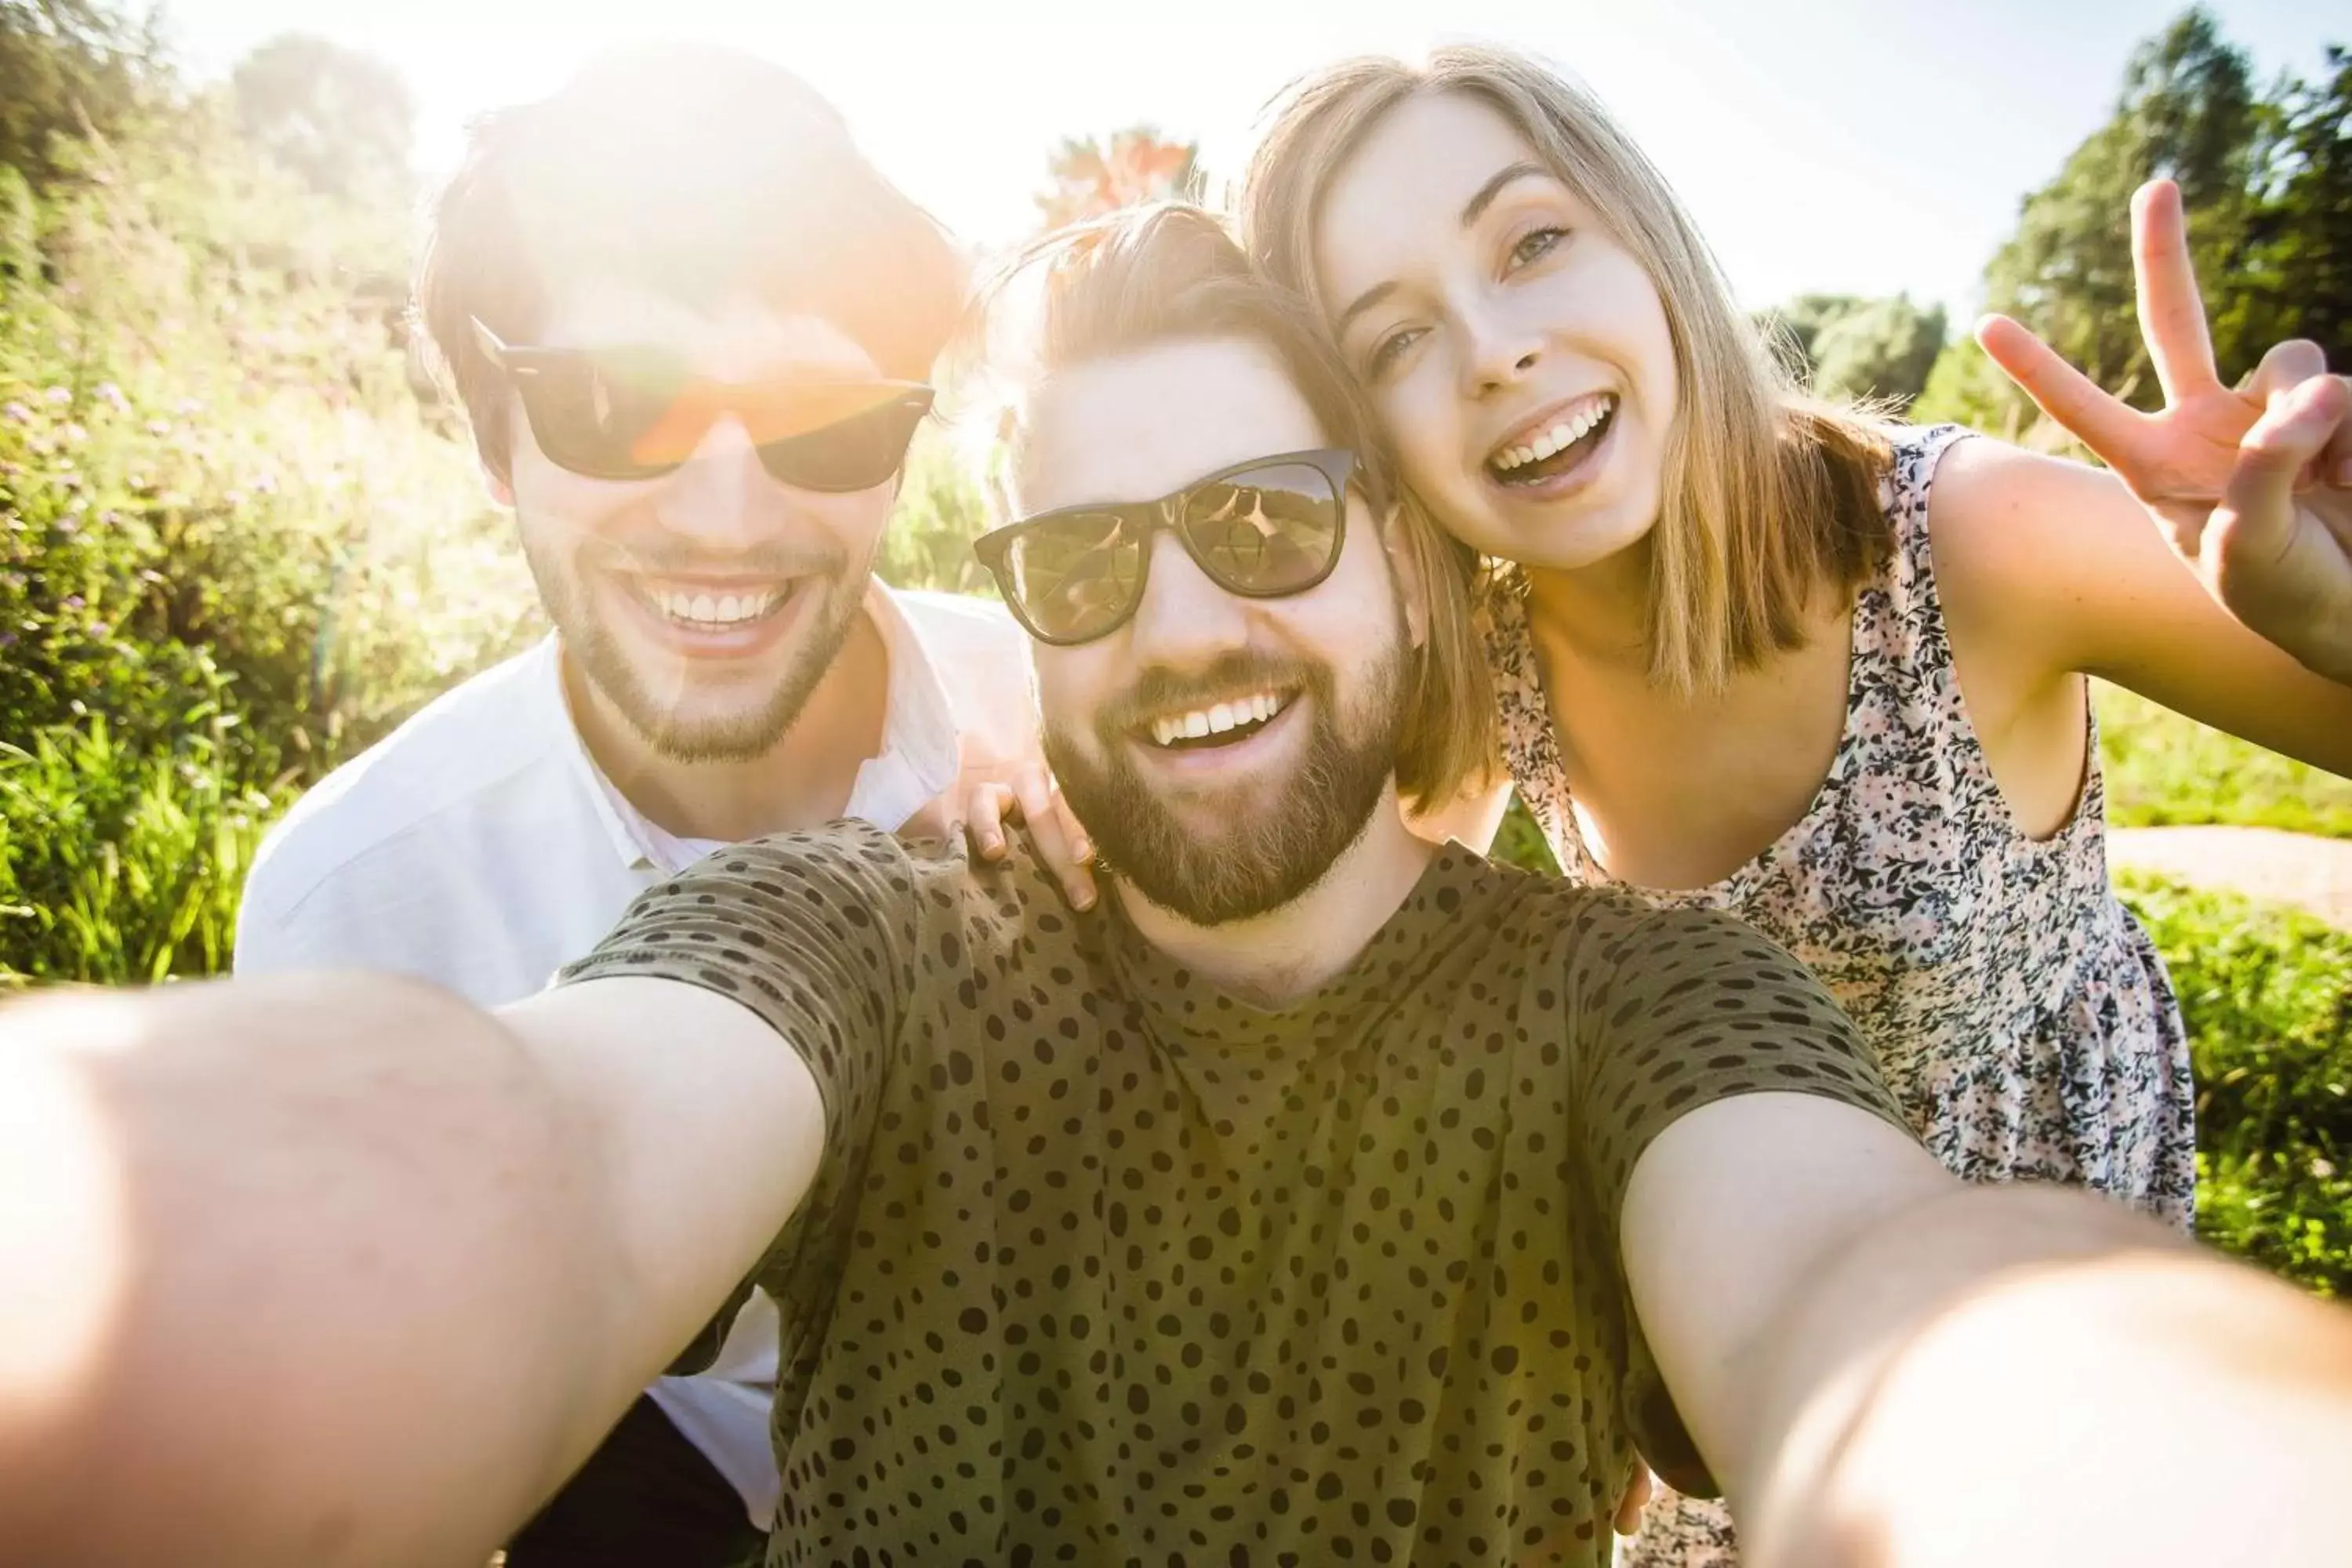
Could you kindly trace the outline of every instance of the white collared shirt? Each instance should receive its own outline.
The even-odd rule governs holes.
[[[239,918],[236,966],[240,974],[354,966],[418,975],[488,1008],[528,997],[604,936],[637,893],[715,846],[675,837],[647,821],[594,766],[572,720],[553,637],[449,691],[308,793],[266,838],[247,879]],[[881,752],[859,767],[845,812],[892,831],[955,781],[962,753],[1011,758],[1033,749],[1026,640],[999,605],[957,595],[891,591],[877,584],[865,606],[885,642],[889,668]],[[779,1486],[769,1431],[779,1331],[772,1305],[755,1296],[706,1375],[660,1380],[649,1394],[739,1490],[755,1524],[769,1524]]]

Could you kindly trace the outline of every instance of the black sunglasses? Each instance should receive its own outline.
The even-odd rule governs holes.
[[[1213,473],[1158,500],[1064,508],[995,529],[974,542],[975,552],[1016,617],[1038,640],[1059,647],[1088,642],[1114,631],[1132,616],[1143,597],[1153,536],[1162,529],[1172,531],[1203,574],[1226,591],[1247,597],[1272,598],[1302,593],[1324,582],[1335,566],[1344,540],[1348,487],[1358,458],[1346,449],[1319,449],[1260,458]]]
[[[786,379],[744,384],[698,375],[683,355],[656,347],[559,348],[509,345],[478,320],[471,322],[478,347],[518,393],[536,443],[552,463],[582,477],[611,480],[645,480],[671,473],[689,458],[719,418],[732,416],[751,433],[764,469],[780,483],[817,492],[855,492],[880,485],[900,471],[915,430],[933,405],[933,388],[919,383],[878,379]]]

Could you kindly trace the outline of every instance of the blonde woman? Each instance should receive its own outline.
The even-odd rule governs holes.
[[[1516,569],[1491,627],[1510,773],[1570,877],[1743,915],[1810,963],[1862,1025],[1930,1146],[1962,1176],[2084,1183],[2185,1226],[2193,1198],[2192,1092],[2182,1023],[2158,955],[2108,886],[2089,674],[2328,770],[2352,774],[2352,688],[2324,677],[2322,611],[2257,580],[2263,563],[2317,573],[2352,535],[2347,391],[2309,344],[2282,344],[2242,394],[2217,383],[2171,191],[2158,187],[2138,205],[2143,316],[2169,406],[2147,417],[2104,398],[2012,323],[1988,334],[2005,366],[2112,463],[2107,473],[1948,429],[1914,429],[1811,401],[1793,388],[1745,321],[1685,212],[1637,148],[1586,93],[1537,62],[1498,48],[1453,47],[1422,66],[1360,59],[1316,74],[1288,95],[1254,162],[1243,203],[1245,240],[1265,267],[1313,299],[1379,407],[1413,489],[1459,540]],[[1715,1507],[1670,1498],[1652,1510],[1634,1562],[1727,1561],[1729,1522]],[[2279,642],[2242,625],[2148,526],[2153,510],[2191,553],[2231,547],[2240,572],[2212,574]]]

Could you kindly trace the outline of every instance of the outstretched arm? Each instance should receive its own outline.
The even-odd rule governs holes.
[[[561,1481],[749,1269],[807,1192],[823,1145],[824,1112],[809,1070],[751,1012],[684,984],[636,979],[590,980],[490,1016],[421,984],[378,975],[322,974],[24,1000],[0,1010],[0,1559],[62,1565],[136,1562],[239,1564],[478,1563]]]
[[[1760,1093],[1705,1106],[1660,1133],[1637,1163],[1622,1208],[1622,1245],[1639,1317],[1680,1410],[1735,1507],[1748,1562],[1775,1565],[2050,1564],[2323,1561],[2342,1545],[2337,1488],[2352,1468],[2352,1318],[2199,1248],[2097,1195],[2045,1187],[1965,1187],[1885,1121],[1825,1099]],[[2230,1455],[2230,1486],[2212,1484],[2213,1455]]]

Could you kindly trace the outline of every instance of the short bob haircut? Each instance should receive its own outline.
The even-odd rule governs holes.
[[[1439,529],[1398,484],[1394,459],[1371,410],[1306,301],[1256,272],[1219,218],[1191,204],[1166,203],[1128,209],[1044,237],[1008,260],[980,291],[957,353],[960,413],[996,443],[994,459],[1010,462],[1024,443],[1030,391],[1072,366],[1173,341],[1243,338],[1265,345],[1287,371],[1331,442],[1358,455],[1358,488],[1383,522],[1394,516],[1398,546],[1410,552],[1426,589],[1427,635],[1412,671],[1396,769],[1400,795],[1420,810],[1442,807],[1490,777],[1499,745],[1492,687],[1470,612],[1474,555]]]
[[[1656,521],[1648,619],[1652,679],[1680,693],[1718,689],[1732,674],[1803,642],[1804,611],[1819,591],[1845,598],[1886,559],[1893,544],[1880,503],[1880,482],[1893,458],[1885,425],[1865,412],[1837,408],[1802,394],[1738,307],[1713,256],[1665,181],[1603,107],[1582,88],[1532,58],[1500,47],[1467,45],[1437,48],[1420,67],[1381,57],[1344,61],[1300,79],[1282,98],[1248,170],[1241,200],[1243,237],[1254,258],[1277,279],[1316,300],[1322,320],[1330,316],[1318,287],[1317,233],[1328,188],[1376,125],[1398,105],[1424,95],[1462,94],[1496,109],[1643,265],[1660,297],[1671,334],[1681,399],[1665,441],[1662,510]]]
[[[922,381],[956,325],[966,279],[961,258],[943,230],[864,158],[835,109],[793,74],[753,57],[714,47],[678,46],[623,52],[591,66],[549,99],[489,114],[472,125],[467,155],[435,204],[416,288],[418,311],[469,419],[484,466],[500,479],[509,476],[511,401],[505,382],[478,349],[468,319],[477,318],[507,342],[535,343],[555,294],[578,279],[621,278],[707,311],[745,295],[782,312],[821,315],[861,344],[888,377]]]

